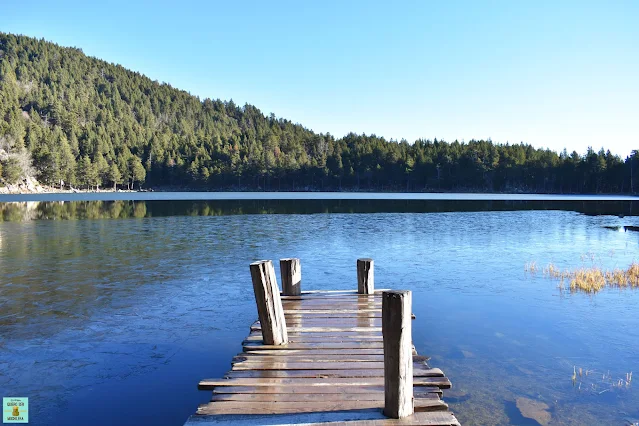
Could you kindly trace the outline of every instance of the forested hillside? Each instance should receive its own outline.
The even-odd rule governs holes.
[[[173,186],[215,189],[334,189],[435,191],[444,190],[616,193],[637,190],[638,154],[622,159],[603,149],[560,154],[523,144],[504,145],[482,140],[463,143],[419,140],[414,143],[389,141],[381,137],[351,134],[338,139],[329,134],[317,133],[274,115],[266,116],[253,105],[238,106],[231,101],[202,99],[117,65],[86,56],[80,49],[62,47],[43,40],[0,33],[0,175],[4,183],[12,183],[30,173],[46,184],[59,185],[61,180],[75,187],[102,186]]]

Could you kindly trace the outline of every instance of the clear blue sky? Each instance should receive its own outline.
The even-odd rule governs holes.
[[[252,103],[267,114],[271,112],[300,123],[316,131],[341,136],[350,131],[412,141],[418,138],[462,139],[489,138],[497,142],[527,142],[539,147],[585,151],[588,146],[608,148],[623,156],[639,146],[639,1],[422,1],[406,2],[341,0],[337,1],[160,1],[0,0],[0,31],[43,37],[62,45],[81,47],[86,54],[119,64],[199,96]]]

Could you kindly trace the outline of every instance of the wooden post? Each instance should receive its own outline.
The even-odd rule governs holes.
[[[288,296],[299,296],[301,293],[301,266],[299,258],[286,258],[280,260],[280,266],[282,285],[282,294]]]
[[[384,382],[385,396],[384,415],[393,418],[403,418],[414,414],[413,383],[412,334],[411,307],[411,291],[402,291],[384,291],[382,297],[382,324],[384,359]]]
[[[374,294],[374,263],[373,259],[366,258],[362,258],[357,260],[357,268],[358,290],[358,294]]]
[[[273,265],[270,260],[251,263],[250,268],[256,302],[262,333],[263,341],[265,345],[280,345],[288,343],[287,329],[279,290]]]

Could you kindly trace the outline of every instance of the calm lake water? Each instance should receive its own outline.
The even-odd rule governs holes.
[[[420,354],[431,356],[430,366],[443,368],[455,387],[444,397],[464,425],[538,425],[536,421],[522,417],[514,402],[520,397],[547,403],[552,425],[627,425],[639,421],[639,375],[630,386],[612,386],[632,371],[639,372],[639,292],[607,290],[593,296],[559,290],[557,282],[525,271],[526,262],[569,268],[594,265],[625,268],[639,257],[639,234],[623,226],[639,226],[639,203],[627,199],[520,200],[515,199],[453,200],[422,199],[368,200],[331,200],[101,201],[0,203],[0,395],[29,397],[31,425],[181,425],[211,393],[195,389],[199,379],[224,375],[256,315],[248,265],[256,259],[302,258],[304,289],[356,289],[355,261],[359,257],[375,258],[376,287],[413,290],[413,340]],[[573,385],[573,366],[585,373]]]

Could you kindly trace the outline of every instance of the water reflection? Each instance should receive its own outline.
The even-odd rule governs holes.
[[[348,289],[356,287],[355,258],[375,258],[377,288],[402,287],[413,291],[413,339],[419,354],[432,357],[428,364],[443,369],[454,384],[449,401],[463,424],[524,424],[516,400],[521,397],[547,404],[552,424],[620,424],[639,417],[639,397],[633,386],[593,392],[572,384],[573,367],[608,373],[615,378],[639,369],[636,343],[639,339],[639,291],[605,290],[593,297],[560,293],[551,280],[524,273],[525,262],[536,261],[541,267],[551,262],[564,270],[581,266],[583,254],[593,253],[603,268],[625,267],[638,257],[639,232],[613,232],[605,227],[639,226],[639,216],[620,217],[616,207],[578,203],[565,212],[549,204],[537,212],[526,202],[498,204],[334,202],[134,202],[1,204],[3,221],[0,230],[0,394],[30,396],[34,424],[180,424],[208,395],[195,389],[198,379],[223,376],[256,316],[248,269],[251,260],[301,257],[304,289]],[[362,313],[353,317],[353,325],[374,325],[376,320]],[[382,210],[383,212],[361,214],[286,214]],[[577,214],[578,209],[612,213],[604,216]]]
[[[583,201],[561,200],[437,200],[238,200],[192,201],[185,200],[171,201],[39,201],[0,203],[0,221],[57,220],[84,219],[115,219],[176,216],[217,216],[247,214],[306,214],[329,213],[423,213],[446,212],[501,211],[553,210],[573,211],[591,215],[604,215],[633,216],[639,212],[639,201],[601,201],[593,200]],[[626,230],[637,230],[636,226],[626,226]]]

